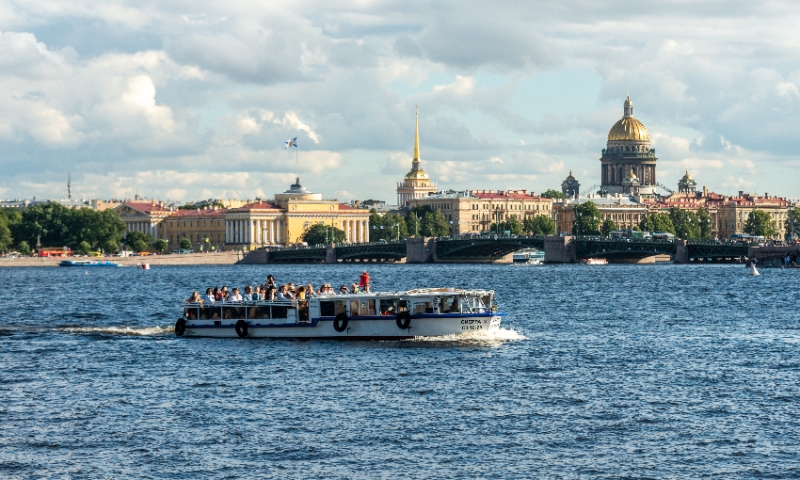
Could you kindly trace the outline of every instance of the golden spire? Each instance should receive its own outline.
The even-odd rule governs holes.
[[[415,137],[414,152],[414,156],[413,161],[418,162],[420,158],[419,149],[419,133],[418,110],[418,105],[415,105],[416,113],[416,120]]]

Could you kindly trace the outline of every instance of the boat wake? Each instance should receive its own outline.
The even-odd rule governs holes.
[[[158,326],[152,327],[116,327],[112,326],[104,327],[84,327],[70,326],[68,327],[61,327],[56,329],[57,331],[80,334],[100,334],[113,335],[136,336],[155,336],[162,335],[174,332],[173,326],[163,327]]]
[[[469,333],[432,337],[418,337],[409,341],[416,342],[453,342],[471,344],[498,344],[513,341],[527,340],[525,336],[513,329],[500,328],[492,330],[468,332]]]

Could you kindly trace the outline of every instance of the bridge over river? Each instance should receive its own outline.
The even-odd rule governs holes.
[[[605,237],[537,236],[505,236],[489,235],[465,237],[435,237],[409,238],[403,241],[288,248],[263,248],[248,253],[240,263],[318,263],[373,262],[440,263],[496,262],[511,253],[526,248],[531,248],[545,251],[545,263],[574,263],[584,258],[604,258],[612,262],[637,262],[661,256],[668,256],[677,263],[728,261],[738,259],[749,254],[747,245],[715,242],[702,242],[614,239]]]

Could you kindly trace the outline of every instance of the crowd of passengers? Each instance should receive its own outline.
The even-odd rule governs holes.
[[[312,284],[294,286],[293,282],[277,286],[272,275],[268,275],[266,283],[254,286],[250,285],[244,287],[243,292],[235,287],[229,290],[228,286],[217,287],[213,288],[209,287],[202,296],[196,291],[185,301],[189,303],[201,303],[205,304],[222,303],[234,303],[264,301],[297,300],[305,300],[317,296],[327,296],[371,293],[368,275],[364,272],[361,276],[360,283],[352,283],[349,289],[346,285],[341,285],[337,293],[331,284],[323,284],[317,291]]]

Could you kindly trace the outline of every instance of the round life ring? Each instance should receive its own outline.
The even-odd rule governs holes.
[[[409,328],[411,320],[411,316],[409,312],[399,312],[396,317],[396,323],[399,329],[405,329]]]
[[[184,335],[186,327],[186,323],[184,318],[179,318],[176,322],[174,329],[175,334],[180,337]]]
[[[345,313],[339,313],[335,318],[333,324],[334,329],[338,332],[343,332],[347,327],[349,319]]]
[[[242,338],[247,336],[248,334],[248,325],[246,321],[242,320],[238,320],[235,325],[235,330],[237,335]]]

